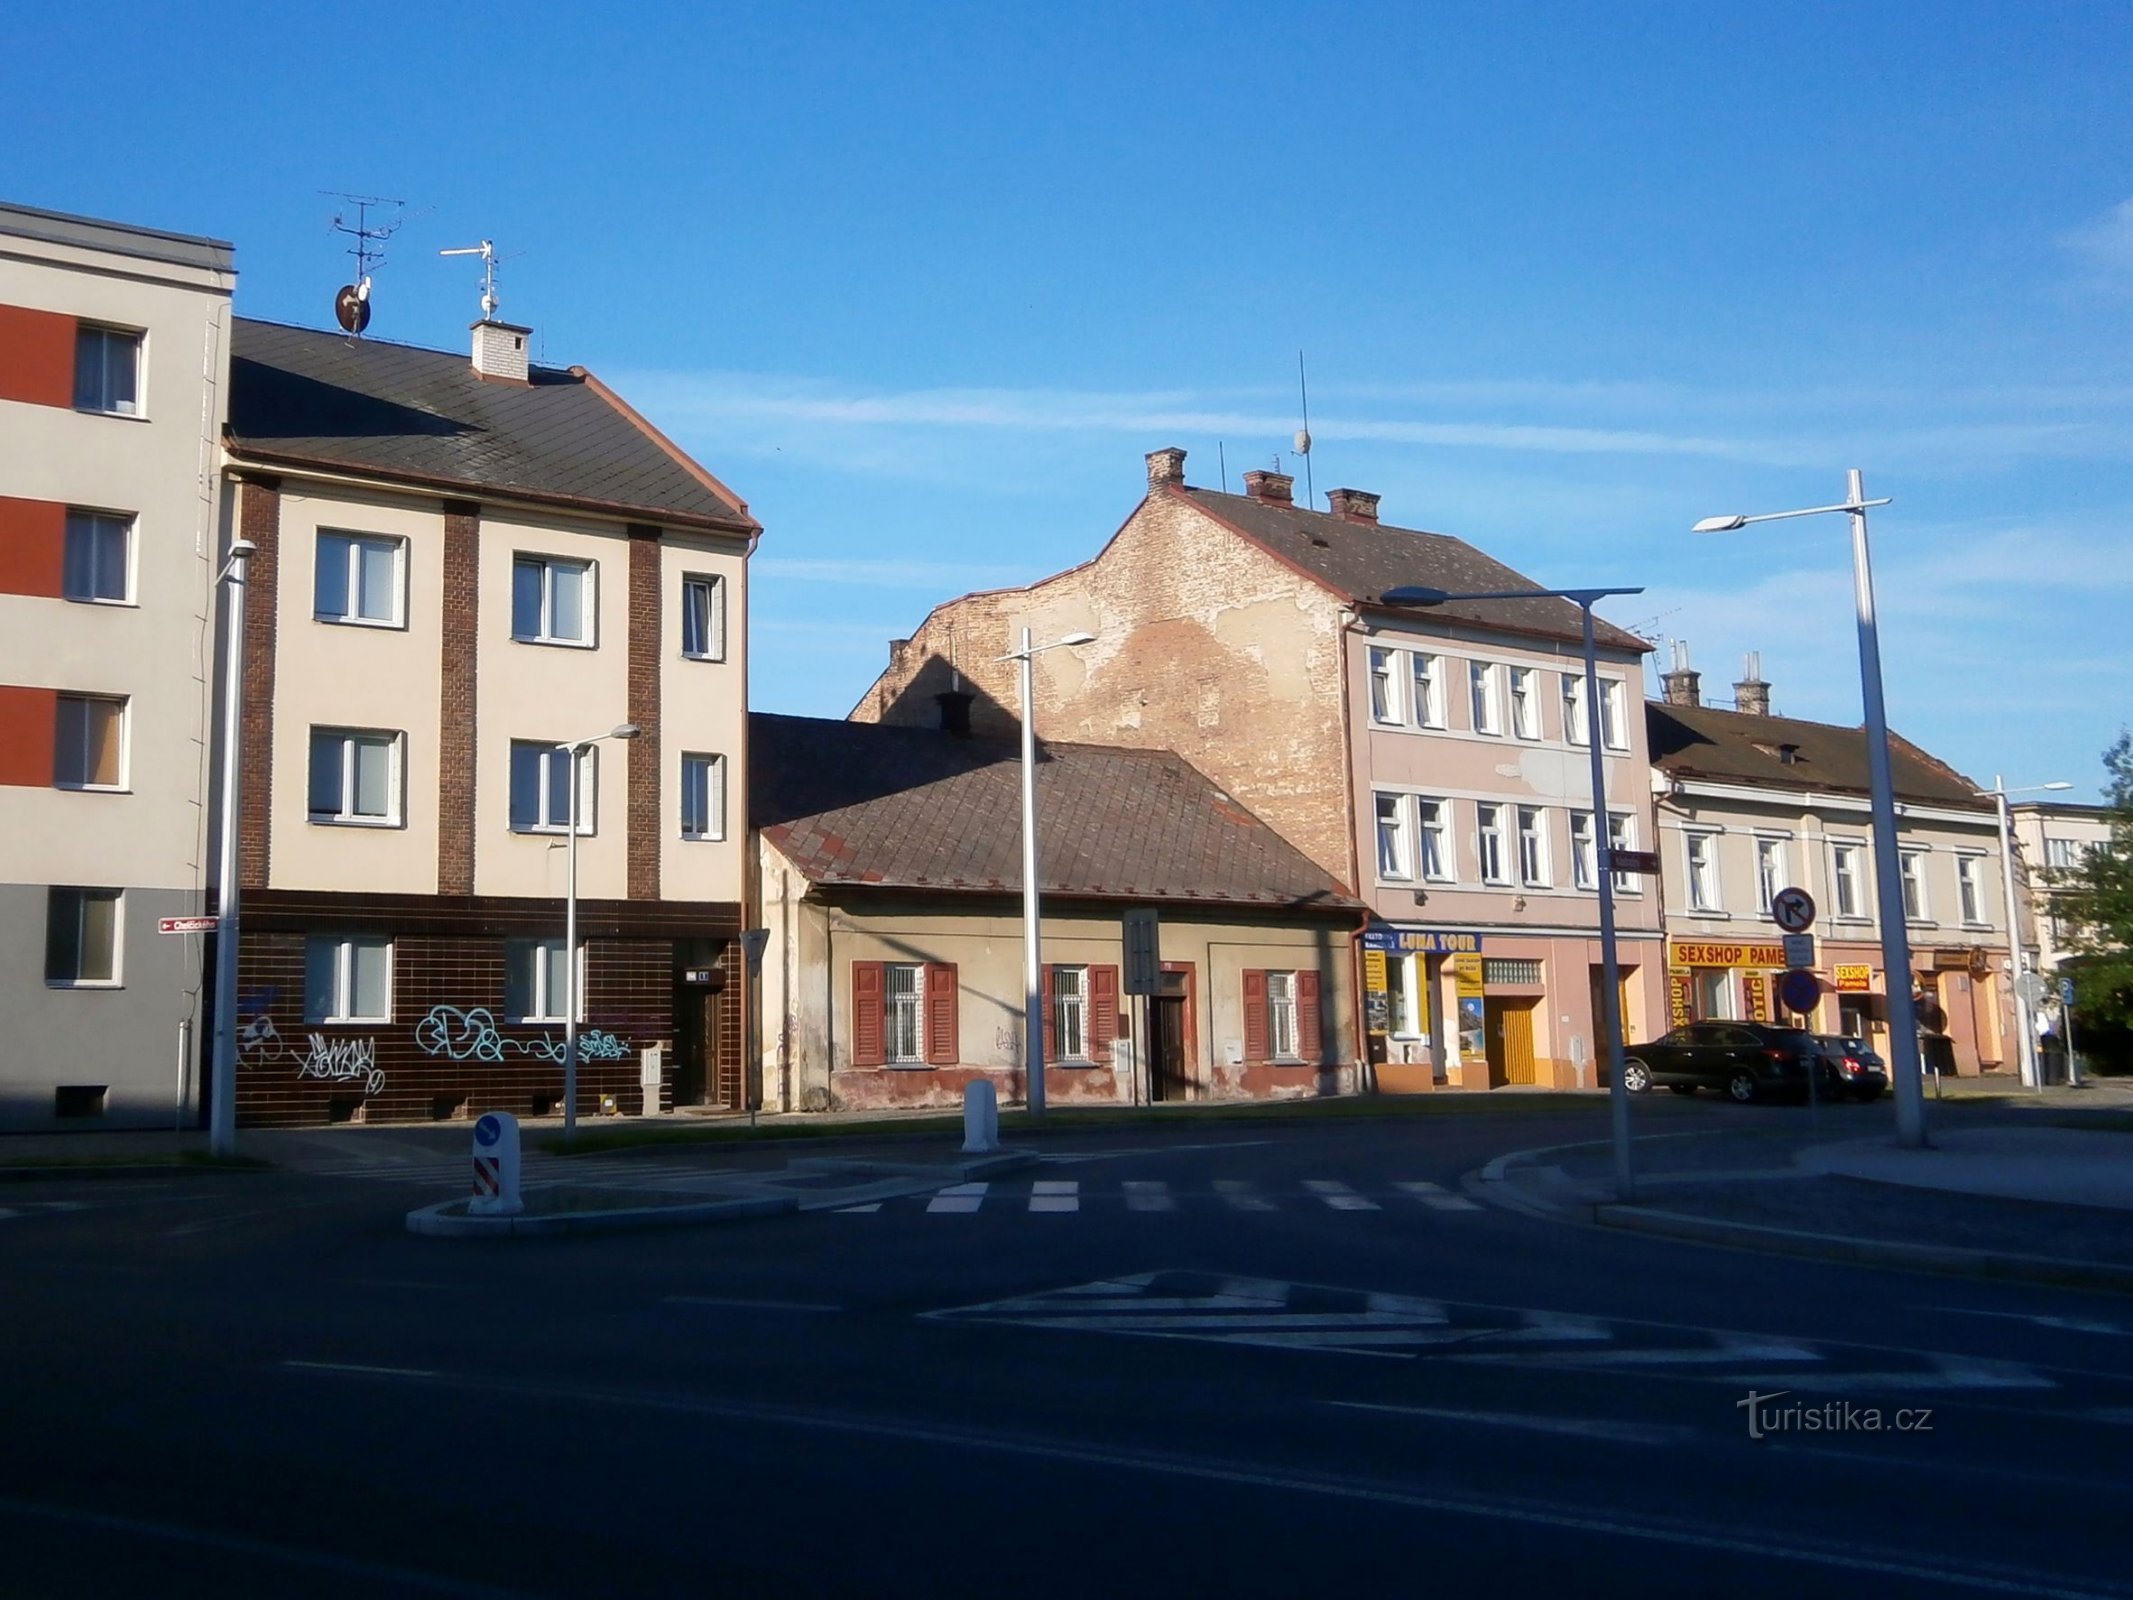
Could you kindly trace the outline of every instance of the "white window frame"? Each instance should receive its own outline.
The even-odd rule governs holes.
[[[1414,796],[1418,823],[1416,837],[1419,850],[1417,865],[1424,881],[1446,883],[1457,881],[1455,853],[1451,835],[1451,802],[1447,799],[1429,796]]]
[[[1713,830],[1683,829],[1685,873],[1684,879],[1689,911],[1715,913],[1723,911],[1723,885],[1718,852],[1720,834]]]
[[[1434,653],[1425,651],[1411,651],[1409,655],[1408,685],[1416,727],[1442,730],[1446,725],[1443,696],[1443,674],[1442,659]]]
[[[1553,887],[1548,835],[1548,812],[1544,807],[1519,805],[1514,808],[1520,886],[1531,888]]]
[[[56,989],[116,989],[124,986],[125,921],[126,898],[124,890],[105,886],[54,885],[47,889],[47,910],[45,972],[45,987]],[[82,955],[86,945],[86,907],[91,898],[112,904],[109,975],[105,977],[82,977]],[[70,905],[74,921],[75,977],[54,976],[51,970],[51,942],[53,918],[63,905]]]
[[[310,935],[305,940],[304,1018],[306,1023],[325,1024],[357,1023],[370,1024],[388,1023],[392,1020],[395,965],[394,943],[390,938],[365,935]],[[354,1008],[357,990],[355,967],[357,950],[382,950],[385,962],[383,1008],[379,1014],[359,1013]],[[323,947],[332,951],[332,968],[329,979],[330,993],[322,1007],[312,990],[313,953]]]
[[[527,834],[568,834],[570,830],[567,810],[568,788],[564,794],[566,807],[559,815],[548,815],[554,786],[550,763],[570,761],[570,750],[565,746],[542,740],[511,740],[506,786],[507,820],[513,832]],[[577,835],[588,838],[597,834],[599,749],[592,745],[579,754]],[[514,803],[522,750],[536,752],[539,758],[536,786],[535,820],[522,827],[517,822],[518,807]]]
[[[691,842],[723,841],[726,836],[726,761],[724,755],[705,752],[683,752],[681,758],[680,781],[680,812],[681,838]],[[691,827],[689,795],[692,765],[704,770],[705,812],[695,828]]]
[[[53,787],[76,792],[122,793],[130,790],[130,702],[126,696],[65,692],[56,695]],[[114,782],[94,782],[89,776],[90,731],[88,713],[91,706],[113,707],[117,723],[117,771]],[[57,725],[63,723],[71,712],[77,716],[80,723],[75,742],[84,760],[80,777],[62,774],[61,763],[66,743],[58,734]]]
[[[1587,705],[1586,685],[1582,674],[1566,672],[1562,674],[1562,690],[1565,742],[1573,746],[1584,747],[1590,740],[1590,709]]]
[[[925,996],[925,963],[886,962],[884,967],[882,1056],[888,1065],[921,1065],[926,1061]],[[907,1052],[898,1048],[899,1026],[907,1022],[911,1045]],[[909,990],[899,990],[899,978],[905,975],[909,978]]]
[[[73,409],[84,414],[135,418],[146,418],[147,376],[146,372],[147,338],[144,330],[82,320],[77,326],[74,362]],[[104,349],[100,352],[98,389],[101,396],[109,369],[108,348],[114,340],[130,345],[132,356],[132,396],[119,404],[85,402],[82,387],[82,340],[93,335],[104,340]]]
[[[62,598],[77,605],[136,606],[135,581],[138,519],[134,513],[70,506],[65,513],[62,558]],[[98,536],[114,531],[119,534],[121,571],[117,595],[95,593],[104,565],[99,556],[104,544]],[[78,592],[72,580],[77,564],[76,549],[83,539],[87,541],[84,562],[90,573],[89,592]]]
[[[1608,816],[1609,844],[1610,851],[1627,851],[1636,849],[1636,825],[1633,813],[1609,811]],[[1643,892],[1642,879],[1638,874],[1616,871],[1611,874],[1613,893],[1617,896],[1639,897]]]
[[[583,649],[598,648],[598,563],[587,559],[519,552],[513,555],[511,590],[512,639],[516,642]],[[584,576],[581,613],[582,637],[564,636],[553,632],[554,574],[563,568],[578,571]],[[540,574],[539,615],[533,631],[522,630],[518,610],[518,579],[521,568],[536,567]]]
[[[1984,870],[1986,858],[1981,854],[1963,851],[1955,856],[1959,907],[1962,922],[1971,926],[1988,926],[1986,883]]]
[[[1511,730],[1514,736],[1522,740],[1537,741],[1543,736],[1539,702],[1539,669],[1515,664],[1508,667],[1508,688]]]
[[[703,573],[684,573],[681,586],[681,654],[686,661],[719,662],[726,658],[726,583],[722,575]],[[687,641],[692,612],[691,593],[699,588],[709,593],[704,608],[704,638],[699,648],[691,650]]]
[[[405,538],[344,529],[320,527],[317,532],[314,548],[313,620],[330,625],[389,629],[406,628],[407,542]],[[366,551],[381,549],[391,556],[390,601],[388,615],[381,617],[369,616],[356,609],[362,596],[363,555]],[[341,569],[342,607],[338,613],[325,607],[321,601],[320,584],[336,556]]]
[[[1269,1058],[1278,1061],[1294,1061],[1303,1059],[1299,1048],[1300,1013],[1296,972],[1270,970],[1265,975]]]
[[[1754,839],[1756,886],[1756,908],[1759,913],[1769,913],[1776,893],[1786,887],[1785,842],[1781,837],[1759,836]]]
[[[1083,965],[1053,965],[1051,972],[1052,983],[1053,1041],[1056,1060],[1084,1062],[1090,1060],[1090,1013],[1089,968]]]
[[[1377,726],[1399,726],[1402,722],[1396,651],[1388,647],[1372,645],[1367,647],[1367,677],[1370,721]]]
[[[2062,836],[2047,836],[2045,840],[2046,868],[2053,871],[2070,871],[2079,866],[2084,852],[2074,838]]]
[[[307,771],[307,813],[310,823],[328,826],[391,828],[404,826],[404,734],[398,731],[315,726],[310,729],[309,764]],[[354,810],[356,787],[355,765],[349,758],[352,750],[357,747],[384,749],[387,763],[386,811],[380,816]],[[335,811],[325,812],[311,805],[321,747],[338,744],[339,801]]]
[[[1620,678],[1601,678],[1600,683],[1601,707],[1601,728],[1603,749],[1625,751],[1630,748],[1626,683]]]
[[[1468,666],[1471,731],[1477,734],[1492,737],[1502,737],[1503,727],[1498,682],[1498,663],[1470,658]]]
[[[1509,886],[1512,882],[1505,817],[1509,805],[1498,802],[1477,802],[1476,809],[1477,866],[1481,883],[1494,886]]]
[[[1569,818],[1569,830],[1574,890],[1597,893],[1598,863],[1598,846],[1593,813],[1588,810],[1571,810]]]
[[[1412,882],[1415,876],[1410,817],[1411,797],[1402,794],[1378,791],[1373,794],[1378,876],[1381,881]]]
[[[1924,923],[1932,920],[1927,871],[1929,852],[1922,848],[1899,849],[1899,878],[1906,921]]]
[[[573,997],[555,992],[555,969],[562,957],[564,941],[561,937],[513,938],[505,940],[506,976],[506,1021],[515,1024],[559,1024],[566,1021],[566,1003],[575,997],[579,1023],[586,1020],[587,947],[581,940],[577,955]],[[514,1008],[510,1002],[515,988],[528,1003]]]
[[[1832,916],[1850,920],[1865,920],[1868,900],[1864,876],[1860,869],[1866,858],[1866,845],[1855,841],[1832,841]]]

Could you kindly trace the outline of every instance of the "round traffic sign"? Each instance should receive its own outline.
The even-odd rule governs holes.
[[[1816,915],[1816,906],[1811,896],[1802,888],[1788,887],[1781,890],[1772,898],[1771,911],[1773,918],[1784,931],[1792,933],[1804,933],[1813,925]]]
[[[2025,1004],[2036,1007],[2043,1001],[2049,991],[2045,982],[2036,972],[2024,971],[2015,981],[2014,988]]]
[[[474,1134],[477,1143],[487,1146],[496,1144],[502,1132],[502,1124],[494,1114],[485,1114],[475,1123]]]
[[[1814,972],[1806,970],[1794,970],[1786,973],[1777,983],[1777,997],[1787,1010],[1799,1014],[1811,1013],[1819,1003],[1821,992],[1820,981]]]

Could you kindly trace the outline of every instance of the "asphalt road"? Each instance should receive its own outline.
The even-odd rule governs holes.
[[[2133,1301],[1756,1256],[1543,1222],[1470,1202],[1459,1179],[1502,1151],[1606,1136],[1596,1114],[1053,1136],[1043,1166],[964,1194],[675,1232],[556,1240],[438,1241],[405,1234],[404,1211],[442,1193],[384,1175],[216,1174],[10,1185],[1,1192],[0,1593],[12,1595],[1279,1595],[1565,1585],[1569,1592],[1692,1595],[2128,1594],[2118,1502],[2133,1484]],[[1666,1128],[1728,1137],[1788,1114],[1694,1106]]]

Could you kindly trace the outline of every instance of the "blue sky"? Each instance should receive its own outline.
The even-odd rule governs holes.
[[[322,326],[348,269],[327,189],[407,198],[407,220],[376,283],[374,336],[456,349],[477,306],[476,270],[435,250],[496,239],[505,316],[535,325],[545,358],[599,370],[748,499],[767,527],[754,589],[757,705],[841,715],[937,598],[1038,577],[1087,557],[1137,503],[1146,449],[1184,445],[1195,483],[1289,457],[1298,349],[1309,353],[1315,484],[1379,490],[1387,521],[1462,535],[1545,584],[1646,584],[1610,614],[1655,638],[1684,638],[1718,698],[1757,648],[1781,712],[1856,721],[1858,678],[1842,517],[1697,539],[1698,517],[1835,501],[1853,465],[1894,502],[1873,524],[1891,722],[1982,782],[2069,779],[2092,798],[2104,748],[2133,714],[2133,116],[2133,13],[2122,4],[1244,4],[565,7],[18,6],[0,72],[15,135],[0,145],[0,197],[235,240],[246,314]]]

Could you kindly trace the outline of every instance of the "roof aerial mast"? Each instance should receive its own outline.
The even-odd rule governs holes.
[[[404,223],[405,200],[325,191],[354,209],[356,221],[349,224],[346,209],[336,213],[331,224],[333,230],[350,236],[357,242],[347,251],[356,258],[357,271],[355,281],[340,288],[335,297],[335,317],[342,329],[352,337],[360,337],[371,319],[370,300],[373,272],[386,263],[385,244]],[[373,207],[393,207],[393,214],[385,221],[373,222],[368,214]]]
[[[498,260],[493,241],[484,238],[477,246],[442,249],[437,254],[446,257],[479,255],[483,260],[483,292],[481,300],[483,320],[492,322],[500,303],[496,291],[495,279]]]

